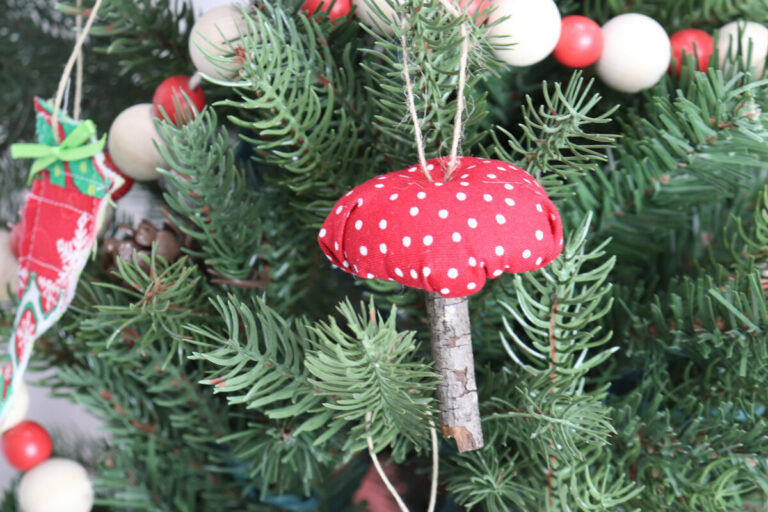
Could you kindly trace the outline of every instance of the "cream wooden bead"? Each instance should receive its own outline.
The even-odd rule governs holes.
[[[159,179],[160,175],[155,169],[166,165],[154,143],[162,144],[154,124],[153,107],[151,103],[141,103],[128,108],[119,114],[110,127],[108,138],[108,150],[114,163],[123,173],[137,181],[147,181]]]
[[[188,44],[190,57],[196,69],[200,72],[214,79],[225,80],[232,79],[241,69],[242,65],[228,60],[236,49],[241,47],[241,35],[248,30],[247,22],[240,8],[232,5],[225,5],[208,10],[196,21],[192,29]],[[206,53],[212,57],[213,61],[208,60]]]
[[[384,0],[353,0],[352,2],[355,9],[355,13],[363,23],[378,33],[382,33],[390,35],[394,33],[393,25],[397,22],[395,10]],[[371,4],[375,5],[384,16],[384,20],[374,9],[368,5]],[[401,5],[403,0],[397,0]]]
[[[18,504],[22,512],[89,512],[93,506],[94,494],[93,487],[86,471],[79,463],[68,459],[58,458],[51,458],[37,465],[25,473],[20,482],[17,493]]]
[[[9,299],[7,291],[8,285],[14,294],[17,289],[18,262],[11,251],[10,244],[10,232],[4,229],[0,229],[0,303]]]
[[[504,21],[490,27],[488,31],[489,40],[492,44],[511,45],[495,50],[496,57],[512,65],[520,67],[532,65],[546,58],[555,48],[559,39],[561,30],[561,17],[558,9],[553,0],[492,0],[491,6],[492,12],[489,19],[489,24],[493,24],[502,18],[507,17]]]
[[[743,59],[746,65],[747,53],[751,40],[752,49],[748,65],[752,69],[756,78],[762,77],[765,67],[765,62],[768,55],[768,28],[758,23],[749,21],[735,21],[722,26],[718,32],[717,44],[720,68],[723,68],[727,57],[736,55],[740,43],[743,53]],[[739,40],[739,33],[742,29],[741,40]]]
[[[671,46],[669,37],[663,27],[655,20],[645,15],[634,13],[629,13],[614,17],[603,26],[604,47],[603,52],[596,64],[597,75],[610,87],[620,92],[633,93],[654,86],[669,68],[671,57]]]

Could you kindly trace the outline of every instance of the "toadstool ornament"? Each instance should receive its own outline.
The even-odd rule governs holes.
[[[325,221],[318,237],[321,248],[333,264],[359,277],[386,279],[429,292],[427,304],[430,315],[433,353],[436,369],[443,377],[438,388],[443,435],[456,438],[460,452],[483,446],[477,400],[466,297],[480,291],[487,280],[509,273],[527,272],[545,266],[558,257],[563,248],[563,231],[559,213],[539,183],[522,169],[501,161],[465,157],[457,159],[455,169],[446,180],[449,158],[439,158],[428,161],[426,167],[432,180],[417,166],[376,177],[356,187],[338,201]],[[458,323],[451,319],[465,318]]]

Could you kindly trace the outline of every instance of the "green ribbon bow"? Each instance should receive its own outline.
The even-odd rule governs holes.
[[[36,174],[59,161],[69,162],[91,158],[103,150],[106,140],[106,134],[97,143],[85,144],[96,132],[95,124],[90,120],[86,120],[70,133],[59,146],[52,146],[44,144],[30,143],[19,143],[11,145],[11,157],[15,159],[35,158],[31,168],[29,179],[29,184]]]

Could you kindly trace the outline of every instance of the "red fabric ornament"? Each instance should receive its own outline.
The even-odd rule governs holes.
[[[571,15],[562,19],[562,26],[560,38],[553,52],[555,59],[565,66],[573,68],[583,68],[593,64],[599,59],[603,50],[603,36],[601,27],[594,21],[589,18],[578,15]]]
[[[18,261],[20,254],[20,247],[21,243],[24,233],[24,228],[23,217],[15,224],[11,226],[9,243],[11,252]]]
[[[335,20],[347,16],[351,10],[351,0],[336,0],[328,15],[331,20]],[[311,17],[319,11],[325,11],[327,12],[331,3],[331,0],[307,0],[301,9],[306,12],[307,17]]]
[[[152,99],[154,115],[161,120],[163,117],[160,107],[174,124],[178,126],[184,124],[189,120],[194,117],[195,113],[189,106],[187,101],[184,96],[185,93],[194,106],[196,112],[200,112],[205,106],[205,95],[200,85],[193,89],[189,88],[189,77],[182,75],[174,75],[162,81],[155,91]],[[177,112],[177,104],[181,107],[180,112]]]
[[[676,76],[680,76],[683,60],[683,53],[694,56],[697,62],[697,70],[704,72],[708,69],[710,58],[714,51],[714,40],[708,33],[702,30],[690,28],[678,31],[671,36],[670,40],[672,51],[672,57],[676,63],[676,67],[675,72]],[[670,73],[673,69],[670,65]]]
[[[498,277],[504,272],[517,273],[542,268],[558,257],[564,247],[560,215],[539,183],[522,169],[501,161],[466,157],[460,159],[450,181],[442,182],[449,160],[445,158],[432,159],[426,163],[434,181],[429,182],[419,166],[379,176],[356,187],[338,201],[324,223],[318,237],[320,246],[333,264],[360,277],[394,280],[406,286],[440,293],[443,297],[462,297],[476,293],[484,286],[486,279]]]
[[[47,431],[37,423],[32,421],[23,421],[2,434],[2,451],[10,465],[21,471],[26,471],[49,458],[52,452],[52,441]]]
[[[111,194],[112,201],[117,201],[128,193],[131,189],[135,180],[125,174],[115,165],[110,156],[108,152],[104,152],[105,163],[124,179],[124,183]]]

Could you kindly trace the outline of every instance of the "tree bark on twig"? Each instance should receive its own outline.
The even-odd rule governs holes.
[[[426,302],[430,323],[431,348],[436,371],[442,376],[438,388],[441,429],[444,437],[456,439],[459,453],[478,449],[484,446],[479,408],[472,347],[469,315],[467,298],[445,298],[436,293],[427,293]]]

